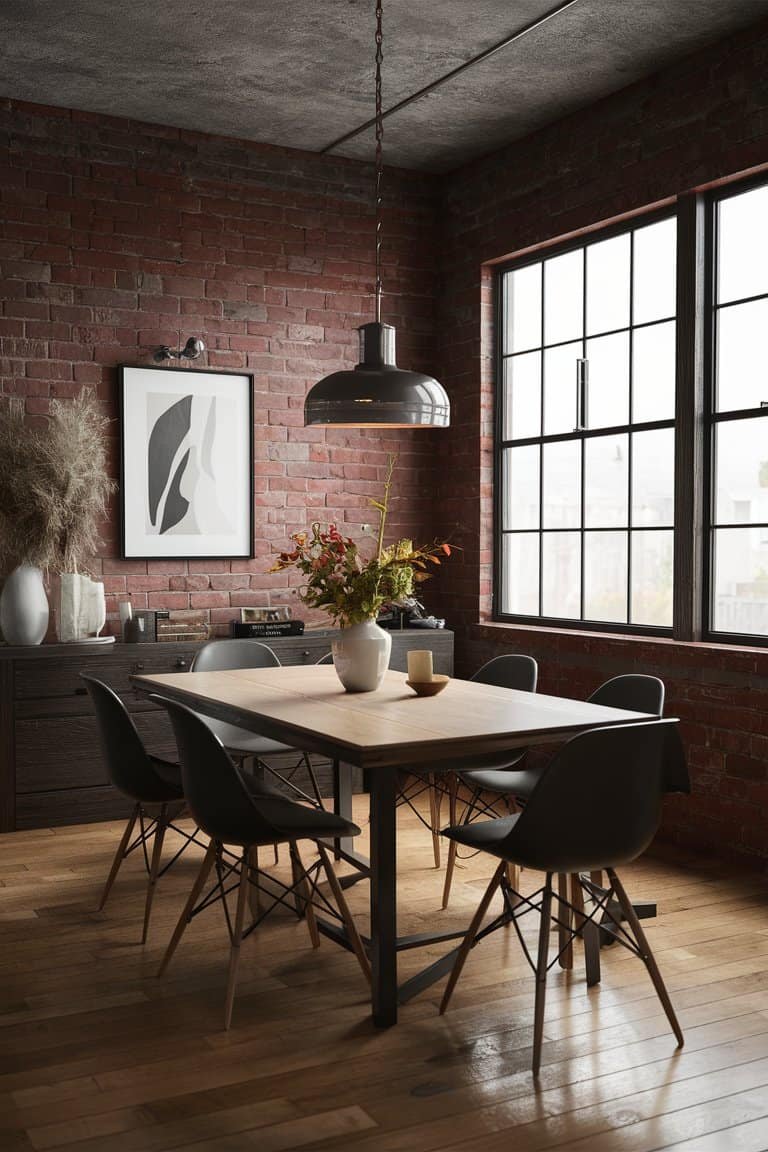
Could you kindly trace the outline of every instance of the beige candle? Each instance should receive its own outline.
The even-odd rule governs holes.
[[[408,674],[408,679],[415,683],[432,681],[433,677],[433,655],[431,650],[413,650],[408,652],[407,656]]]

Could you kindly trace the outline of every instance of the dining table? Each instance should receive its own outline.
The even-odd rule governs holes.
[[[520,691],[454,678],[438,696],[417,696],[400,672],[388,671],[377,691],[352,693],[343,688],[332,666],[281,667],[131,676],[136,689],[188,705],[200,714],[220,720],[302,750],[331,758],[337,775],[351,765],[365,770],[370,796],[370,860],[364,860],[344,847],[339,852],[370,879],[370,935],[366,940],[372,968],[371,1004],[374,1023],[381,1028],[397,1023],[398,1007],[450,969],[455,952],[449,952],[403,983],[398,982],[399,952],[461,937],[463,930],[397,935],[397,840],[396,809],[398,775],[405,771],[444,772],[477,767],[506,751],[559,742],[587,729],[656,719],[649,715],[543,694]],[[351,790],[334,780],[335,810],[350,818]],[[343,929],[329,922],[320,924],[321,930],[348,948]]]

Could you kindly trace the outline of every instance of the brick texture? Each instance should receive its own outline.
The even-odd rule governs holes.
[[[389,451],[398,453],[391,532],[415,533],[422,515],[419,494],[432,492],[432,456],[423,435],[304,429],[302,405],[307,390],[320,376],[357,361],[357,326],[372,318],[373,259],[372,166],[90,114],[0,100],[0,391],[24,397],[29,419],[45,421],[51,398],[72,398],[84,385],[96,390],[107,415],[116,418],[116,364],[152,364],[152,352],[164,342],[176,347],[192,334],[203,336],[209,351],[194,367],[251,371],[255,378],[255,560],[248,562],[120,561],[117,502],[109,514],[102,553],[88,567],[107,580],[109,627],[115,628],[116,601],[128,595],[136,607],[203,607],[221,633],[242,606],[290,601],[289,577],[267,575],[271,554],[314,519],[339,521],[351,535],[372,515],[367,498],[379,493]],[[397,325],[400,362],[430,372],[434,335],[437,186],[430,177],[392,170],[385,181],[385,319]],[[118,474],[117,428],[115,424],[110,467]]]
[[[443,531],[454,531],[465,549],[442,577],[436,605],[458,631],[458,671],[467,673],[500,650],[528,651],[540,660],[542,690],[583,697],[609,675],[635,670],[656,672],[668,685],[668,714],[682,717],[695,789],[692,798],[669,801],[663,832],[685,845],[768,860],[768,786],[766,720],[768,653],[709,646],[648,643],[636,639],[481,626],[491,615],[492,529],[493,340],[492,263],[503,258],[675,198],[687,192],[768,165],[768,24],[762,24],[688,58],[676,66],[450,175],[444,188],[442,288],[438,320],[442,377],[453,403],[452,428],[434,447],[440,461],[435,504]]]

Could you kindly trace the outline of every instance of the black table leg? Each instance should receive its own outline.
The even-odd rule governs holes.
[[[396,1024],[398,1011],[397,966],[396,881],[396,771],[391,768],[382,768],[371,772],[371,951],[372,973],[372,1009],[374,1022],[377,1027],[388,1027]]]
[[[352,766],[334,759],[332,766],[334,813],[350,821],[352,817]],[[340,849],[352,853],[355,844],[351,837],[334,838],[334,859],[340,860]]]

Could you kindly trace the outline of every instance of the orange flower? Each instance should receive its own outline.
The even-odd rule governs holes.
[[[445,542],[440,545],[442,550],[447,556],[451,556],[451,549],[448,543]]]

